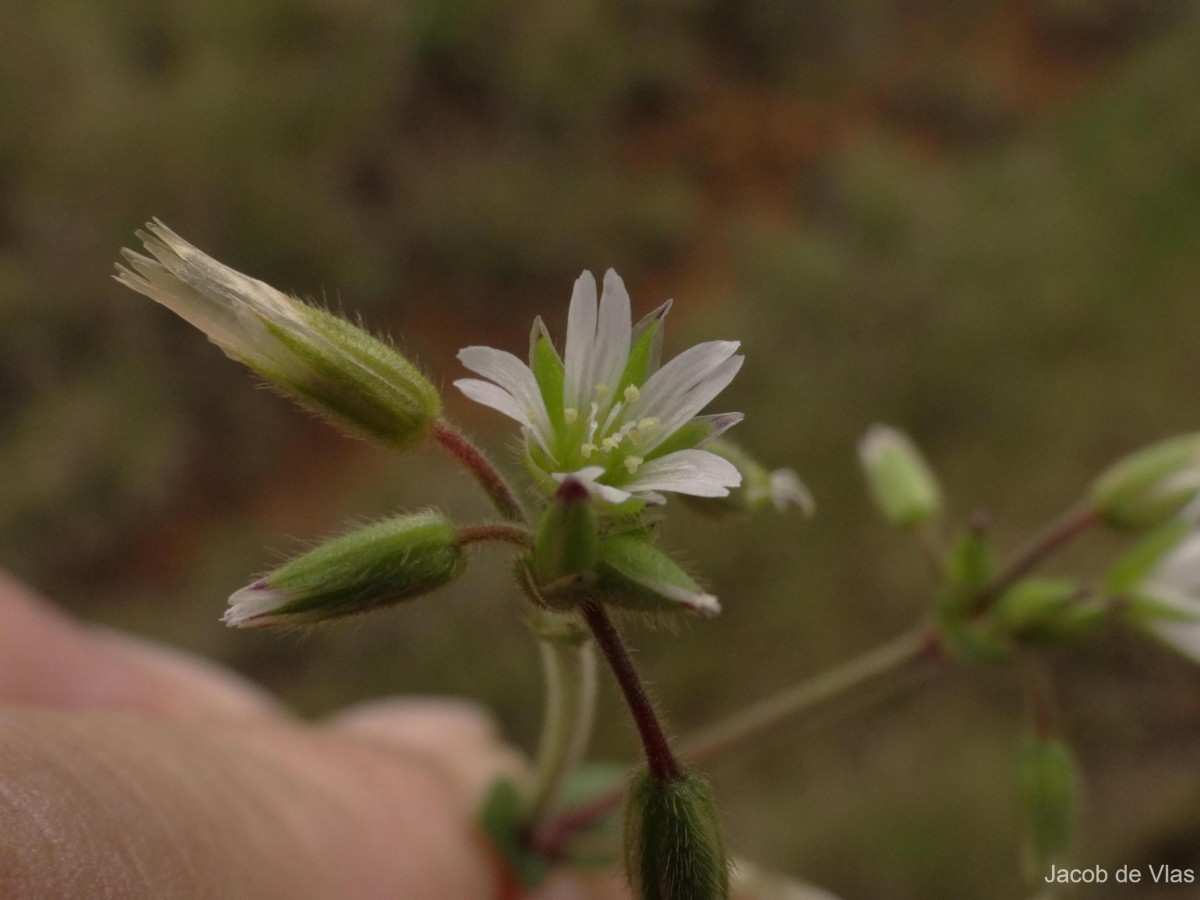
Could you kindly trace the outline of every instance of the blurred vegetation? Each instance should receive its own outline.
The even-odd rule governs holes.
[[[667,352],[713,336],[743,339],[749,362],[724,403],[748,414],[738,436],[774,464],[797,467],[822,504],[815,521],[769,518],[727,527],[676,512],[668,540],[702,565],[728,614],[673,634],[630,630],[644,667],[680,733],[886,638],[923,613],[922,560],[874,519],[855,467],[853,442],[875,420],[908,429],[942,473],[959,517],[985,507],[1009,546],[1067,504],[1103,463],[1151,439],[1196,427],[1200,361],[1200,21],[1195,3],[1098,0],[926,2],[483,0],[161,4],[140,0],[52,0],[6,18],[0,51],[0,562],[80,614],[224,659],[314,715],[379,692],[436,692],[474,696],[494,708],[515,740],[531,745],[541,705],[538,667],[500,560],[482,554],[460,588],[371,621],[295,637],[226,632],[217,621],[226,594],[287,551],[353,520],[436,502],[467,515],[485,512],[471,485],[429,450],[397,460],[329,433],[266,392],[180,321],[106,279],[119,248],[153,215],[219,259],[284,289],[319,298],[397,336],[445,384],[459,373],[452,352],[467,342],[521,349],[535,311],[561,331],[570,284],[581,268],[618,268],[641,311],[677,296]],[[952,669],[778,735],[711,768],[734,850],[856,898],[1000,898],[1018,895],[1015,756],[1025,731],[1020,690],[1007,673]],[[1154,648],[1114,634],[1056,654],[1087,797],[1079,858],[1086,863],[1200,866],[1200,675]],[[630,758],[633,739],[613,696],[606,697],[599,754]],[[509,438],[497,418],[450,396],[449,407],[502,453]],[[1072,556],[1086,568],[1107,548],[1095,542]]]

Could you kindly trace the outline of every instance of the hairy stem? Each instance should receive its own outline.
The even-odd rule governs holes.
[[[515,522],[525,521],[525,514],[515,494],[498,471],[483,454],[460,432],[445,420],[439,418],[433,425],[432,435],[441,447],[473,476],[483,489],[503,519]]]
[[[534,831],[556,801],[566,777],[579,763],[585,755],[590,738],[594,716],[597,682],[594,646],[590,641],[583,644],[572,644],[541,640],[539,644],[545,678],[545,711],[535,768],[535,784],[525,815],[528,831]]]
[[[700,761],[717,756],[816,706],[921,658],[937,653],[940,646],[936,630],[923,624],[839,666],[767,697],[701,731],[686,742],[683,753],[689,760]]]
[[[463,546],[475,543],[488,542],[503,542],[526,548],[532,547],[532,536],[528,530],[522,526],[502,523],[492,523],[469,526],[465,526],[459,529],[456,536],[458,545]]]
[[[582,607],[582,613],[617,681],[641,738],[651,779],[659,782],[674,781],[683,778],[683,770],[673,753],[647,693],[638,675],[622,639],[602,605],[595,601],[586,601]]]

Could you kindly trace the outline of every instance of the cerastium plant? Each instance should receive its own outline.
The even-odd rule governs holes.
[[[737,342],[712,340],[661,363],[666,303],[634,324],[626,288],[613,270],[604,275],[602,292],[586,271],[575,283],[562,353],[539,318],[533,323],[527,363],[503,350],[473,345],[458,353],[463,366],[479,377],[454,382],[461,393],[518,423],[526,478],[521,492],[442,414],[442,397],[421,371],[394,348],[339,317],[286,295],[213,260],[156,221],[138,234],[148,255],[127,250],[117,280],[169,307],[277,389],[351,433],[400,451],[433,440],[476,479],[496,509],[497,520],[465,525],[434,509],[396,516],[323,543],[232,594],[223,621],[235,627],[288,626],[372,611],[434,591],[457,579],[469,562],[467,547],[484,541],[508,544],[546,674],[546,713],[531,782],[494,784],[480,815],[482,825],[518,880],[536,884],[552,863],[575,859],[586,839],[624,802],[623,852],[629,881],[638,897],[690,900],[729,897],[730,867],[712,794],[693,766],[821,702],[922,659],[953,659],[981,665],[1010,665],[1028,687],[1031,734],[1016,763],[1021,794],[1027,811],[1031,873],[1057,872],[1073,831],[1075,776],[1048,670],[1037,657],[1039,644],[1075,639],[1108,622],[1129,622],[1200,662],[1200,535],[1192,527],[1200,486],[1200,435],[1180,437],[1139,452],[1099,477],[1079,505],[999,565],[981,516],[947,539],[941,488],[911,439],[884,425],[871,428],[859,446],[861,461],[876,503],[889,523],[916,536],[933,569],[929,618],[910,632],[810,681],[790,686],[673,748],[609,613],[614,609],[662,615],[718,615],[719,601],[656,544],[656,526],[671,493],[714,515],[795,506],[811,513],[812,499],[793,471],[768,469],[723,435],[742,418],[739,413],[702,414],[743,366]],[[619,685],[644,748],[645,764],[628,780],[568,803],[589,743],[596,686],[596,647]],[[1033,573],[1059,546],[1101,525],[1138,537],[1099,580],[1039,577]]]

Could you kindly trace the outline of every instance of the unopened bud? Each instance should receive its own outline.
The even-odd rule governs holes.
[[[870,429],[859,444],[860,460],[876,503],[887,520],[898,527],[909,529],[915,528],[937,517],[942,509],[941,491],[936,478],[917,448],[906,435],[888,426],[876,425]]]
[[[719,818],[708,787],[700,777],[690,774],[678,780],[655,781],[644,771],[636,775],[627,795],[625,811],[625,854],[627,874],[636,896],[644,900],[726,900],[729,895],[729,873]]]
[[[530,568],[541,597],[553,606],[571,606],[577,599],[577,589],[582,581],[591,578],[597,559],[598,530],[595,506],[586,486],[574,478],[565,478],[543,515],[536,532]]]
[[[440,398],[435,388],[413,365],[393,348],[343,319],[284,294],[209,257],[156,220],[137,233],[151,257],[124,249],[129,267],[118,263],[116,280],[162,304],[208,335],[227,355],[251,368],[275,387],[303,405],[357,435],[395,447],[408,446],[423,438],[440,412]]]
[[[1076,823],[1077,801],[1077,777],[1072,754],[1064,742],[1054,738],[1036,738],[1021,750],[1018,760],[1018,776],[1021,801],[1026,820],[1029,856],[1034,879],[1048,871],[1053,863],[1060,861],[1070,845]]]
[[[704,449],[731,462],[742,476],[741,485],[731,489],[726,497],[686,497],[688,504],[701,512],[712,515],[756,513],[772,507],[778,512],[785,512],[789,506],[796,506],[806,517],[815,513],[815,503],[810,492],[792,469],[769,470],[740,446],[723,438],[705,443]]]
[[[1018,582],[1001,595],[990,614],[993,622],[1002,633],[1018,637],[1049,638],[1061,636],[1063,626],[1075,627],[1080,624],[1071,613],[1081,598],[1081,585],[1073,579],[1061,578],[1029,578]]]
[[[1167,521],[1179,513],[1200,495],[1200,434],[1193,433],[1160,442],[1133,454],[1111,467],[1094,482],[1090,498],[1112,527],[1140,531]]]
[[[234,627],[251,627],[307,624],[384,607],[436,590],[455,580],[465,568],[466,558],[452,522],[433,511],[390,519],[333,539],[296,558],[256,582],[232,594],[223,621]]]
[[[716,597],[704,591],[687,572],[668,556],[651,544],[643,534],[617,534],[604,539],[600,544],[597,571],[598,579],[591,593],[602,601],[612,605],[651,613],[687,611],[710,617],[720,613],[720,604]]]

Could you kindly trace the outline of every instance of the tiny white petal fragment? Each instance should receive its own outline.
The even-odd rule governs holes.
[[[220,620],[230,627],[252,627],[256,624],[267,624],[261,621],[288,602],[290,598],[285,592],[270,588],[258,581],[233,593],[229,599],[229,606]]]
[[[816,504],[811,492],[792,469],[778,469],[771,472],[769,478],[769,488],[771,501],[778,512],[783,512],[791,505],[797,506],[805,517],[812,517],[816,511]]]

